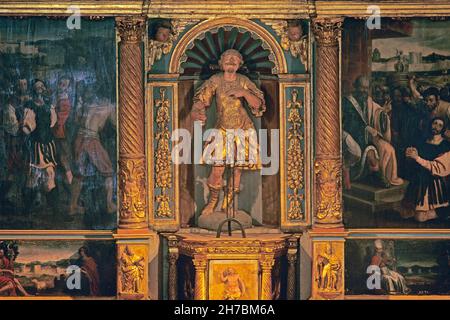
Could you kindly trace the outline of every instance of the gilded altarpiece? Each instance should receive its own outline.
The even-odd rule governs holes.
[[[175,299],[297,299],[301,290],[305,299],[391,299],[448,298],[449,231],[444,206],[435,212],[403,214],[400,208],[405,194],[415,185],[404,166],[415,154],[406,140],[400,124],[414,125],[414,117],[392,122],[392,126],[373,124],[366,131],[381,130],[384,141],[387,128],[394,129],[390,147],[376,149],[397,159],[400,169],[387,175],[366,175],[367,180],[356,179],[351,172],[359,155],[347,122],[349,106],[356,104],[348,96],[367,84],[369,97],[382,108],[382,119],[395,119],[398,105],[431,108],[439,101],[439,111],[449,102],[446,33],[450,11],[447,1],[377,1],[383,16],[379,30],[367,28],[369,1],[246,1],[216,1],[214,5],[181,1],[70,1],[80,6],[82,32],[66,28],[68,2],[0,1],[1,27],[30,24],[31,28],[16,28],[0,39],[2,119],[0,149],[2,158],[0,163],[2,224],[0,250],[3,265],[15,270],[17,299],[72,299],[76,298],[145,299],[149,297]],[[222,234],[199,228],[199,219],[212,194],[207,184],[208,166],[172,163],[174,147],[180,143],[178,129],[185,129],[194,137],[189,121],[197,90],[220,71],[220,57],[228,48],[238,51],[244,63],[236,73],[246,77],[263,94],[266,110],[257,118],[243,102],[255,129],[279,130],[276,139],[268,143],[269,154],[279,145],[277,174],[263,176],[256,172],[244,173],[236,204],[251,217],[250,228],[227,235],[226,224]],[[35,103],[54,104],[61,121],[56,126],[56,150],[63,150],[80,136],[105,149],[101,160],[89,164],[75,160],[74,169],[85,163],[84,172],[67,170],[66,161],[56,154],[57,171],[45,170],[46,179],[31,179],[16,171],[22,160],[14,131],[20,120],[20,107],[32,89],[36,92]],[[89,116],[89,106],[96,105],[108,114],[107,121],[93,132],[72,126],[77,109],[81,118]],[[66,291],[61,271],[71,265],[86,269],[90,276],[81,278],[85,290]],[[309,233],[303,250],[311,252],[309,283],[299,285],[299,240],[301,233]],[[218,105],[212,101],[204,129],[212,129]],[[25,32],[38,26],[61,31],[58,35]],[[163,267],[156,276],[149,274],[151,261],[161,259]],[[20,188],[28,182],[45,187],[33,194]],[[373,155],[367,152],[370,169],[376,169]],[[367,277],[381,275],[379,284],[375,278],[368,288]],[[2,295],[14,295],[8,286],[0,289]],[[10,116],[9,126],[4,126],[5,113]],[[61,190],[59,200],[51,189]],[[74,223],[64,213],[74,213]],[[221,189],[217,201],[224,203]],[[63,134],[66,119],[67,137]]]
[[[287,241],[290,232],[300,232],[301,228],[311,223],[311,194],[306,191],[311,184],[311,125],[310,76],[307,72],[310,68],[309,24],[307,20],[294,20],[291,27],[300,32],[294,40],[298,48],[290,50],[287,44],[288,20],[257,20],[224,17],[210,20],[180,19],[150,19],[147,44],[149,55],[147,62],[147,132],[152,138],[146,149],[154,155],[148,160],[150,181],[149,203],[151,207],[150,227],[162,233],[162,241],[167,244],[167,272],[163,278],[167,286],[163,291],[168,299],[293,299],[297,296],[298,240]],[[207,166],[195,163],[196,158],[195,149],[203,145],[205,129],[211,129],[215,123],[207,119],[204,128],[194,126],[190,117],[195,93],[208,78],[220,73],[220,57],[227,49],[234,49],[243,57],[243,64],[237,73],[247,76],[262,92],[267,110],[261,118],[252,118],[256,129],[268,133],[262,150],[273,157],[267,164],[276,167],[270,175],[261,175],[257,172],[242,174],[242,189],[238,196],[238,206],[251,213],[254,226],[245,230],[246,237],[242,238],[240,231],[234,231],[230,239],[224,224],[221,238],[215,238],[216,229],[202,230],[198,227],[203,206],[208,202]],[[215,99],[206,111],[207,117],[213,120],[217,110]],[[273,239],[277,249],[263,239],[269,236],[266,227],[275,228]],[[180,149],[187,133],[193,138],[188,149]],[[223,253],[222,258],[211,253]],[[174,159],[182,160],[177,164],[172,163]],[[285,46],[279,44],[283,37]]]

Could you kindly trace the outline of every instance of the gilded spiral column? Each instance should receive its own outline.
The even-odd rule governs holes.
[[[261,275],[261,300],[272,300],[272,268],[274,264],[275,261],[272,255],[267,255],[269,256],[264,256],[260,259]]]
[[[287,280],[287,300],[295,300],[296,296],[296,283],[297,285],[296,277],[296,273],[297,259],[299,239],[299,235],[294,235],[288,239],[288,251],[286,256],[288,261]]]
[[[339,18],[321,18],[313,20],[313,28],[317,46],[316,115],[316,145],[315,178],[316,194],[315,227],[322,228],[335,228],[342,227],[342,206],[341,173],[342,162],[340,152],[340,121],[339,98],[340,94],[339,87],[339,42],[343,20]]]
[[[139,229],[147,227],[146,204],[145,162],[144,121],[143,50],[142,40],[145,28],[145,19],[138,17],[117,17],[116,25],[120,39],[119,50],[119,204],[119,228],[126,229]]]
[[[168,292],[169,300],[177,300],[177,262],[179,257],[178,242],[178,237],[171,235],[169,235],[168,238],[169,253],[168,258],[169,265],[168,278]]]
[[[195,268],[195,282],[194,299],[197,300],[206,300],[206,272],[207,262],[206,257],[201,257],[197,256],[193,259],[193,263]]]

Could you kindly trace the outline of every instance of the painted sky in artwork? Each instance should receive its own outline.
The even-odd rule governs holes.
[[[66,20],[57,20],[38,18],[32,18],[20,20],[9,18],[0,18],[0,43],[12,41],[16,42],[25,41],[54,40],[60,40],[71,37],[80,32],[84,34],[94,35],[98,37],[110,37],[114,35],[113,21],[100,23],[95,21],[88,21],[84,19],[81,20],[81,26],[80,30],[72,29],[73,30],[67,28]]]
[[[412,37],[384,39],[377,39],[372,41],[372,49],[378,48],[383,58],[395,57],[397,49],[402,50],[404,54],[408,54],[410,52],[422,52],[423,57],[424,56],[434,53],[442,55],[450,55],[450,21],[432,21],[423,19],[421,20],[413,20],[413,32]]]
[[[48,261],[58,261],[58,260],[71,258],[74,254],[77,255],[78,250],[84,243],[76,241],[54,242],[48,242],[48,243],[40,241],[41,242],[31,242],[19,243],[19,255],[16,260],[16,262],[21,263],[29,263],[35,261],[45,262]]]

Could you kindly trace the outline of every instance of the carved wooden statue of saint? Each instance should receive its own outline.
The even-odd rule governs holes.
[[[261,169],[261,164],[256,130],[245,106],[248,105],[250,113],[260,118],[266,109],[263,92],[257,88],[255,84],[245,76],[236,72],[244,63],[242,56],[237,50],[229,49],[220,56],[219,65],[222,72],[213,76],[204,82],[195,94],[191,117],[193,121],[201,121],[203,125],[207,118],[204,110],[211,105],[214,95],[217,107],[215,130],[211,130],[210,138],[203,151],[202,162],[211,165],[212,169],[207,181],[209,189],[209,201],[203,209],[200,218],[226,212],[229,208],[233,207],[233,195],[240,192],[240,181],[242,170],[256,170]],[[221,210],[215,211],[219,198],[220,191],[223,187],[223,177],[226,166],[233,168],[233,172],[227,184],[228,193],[224,194]]]

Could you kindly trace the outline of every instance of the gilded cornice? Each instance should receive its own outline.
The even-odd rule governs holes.
[[[152,0],[148,9],[142,9],[143,0],[109,0],[89,1],[83,0],[57,1],[39,0],[35,1],[17,0],[13,1],[5,0],[0,0],[0,15],[67,15],[67,7],[74,5],[80,8],[82,15],[94,16],[140,15],[146,11],[149,18],[161,16],[180,19],[189,18],[208,19],[233,15],[245,18],[276,19],[286,19],[305,18],[311,16],[325,17],[330,16],[365,17],[370,15],[367,9],[369,5],[379,6],[382,17],[397,16],[441,16],[450,15],[450,2],[446,0],[396,0],[377,1],[369,0],[254,0],[219,0],[203,1],[181,0]]]

